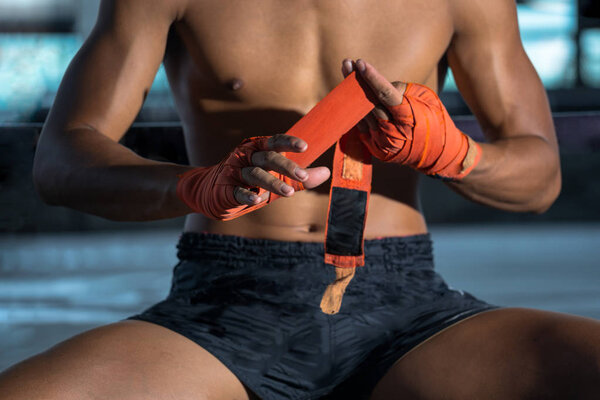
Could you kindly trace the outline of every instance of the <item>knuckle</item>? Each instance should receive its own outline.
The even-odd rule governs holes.
[[[253,153],[251,159],[253,165],[260,166],[264,164],[265,160],[265,152],[261,151],[259,151]]]
[[[378,98],[381,100],[388,100],[393,97],[393,92],[391,88],[383,88],[378,91]]]
[[[270,163],[272,163],[276,161],[278,153],[274,151],[267,151],[269,152],[265,152],[264,157],[265,162]]]
[[[247,182],[249,181],[251,177],[250,176],[250,168],[248,167],[244,168],[242,168],[241,173],[242,179]]]
[[[270,143],[271,147],[276,147],[284,143],[285,143],[286,137],[286,135],[284,134],[274,134],[270,139],[271,142]]]
[[[259,178],[261,169],[260,167],[247,167],[242,169],[242,177],[243,179],[247,184],[254,185]]]
[[[249,177],[250,176],[254,178],[259,178],[262,170],[260,167],[254,166],[255,167],[250,167],[249,173]]]

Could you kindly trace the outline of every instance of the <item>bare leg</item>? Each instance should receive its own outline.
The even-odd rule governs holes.
[[[0,397],[4,400],[46,399],[50,400],[123,399],[162,399],[228,399],[246,400],[254,398],[234,375],[224,365],[208,352],[183,336],[154,324],[138,321],[124,321],[83,333],[15,366],[0,374]]]
[[[457,324],[429,340],[400,359],[379,382],[372,395],[371,400],[416,399],[568,399],[597,399],[600,392],[600,322],[586,318],[528,309],[501,309],[487,312]]]

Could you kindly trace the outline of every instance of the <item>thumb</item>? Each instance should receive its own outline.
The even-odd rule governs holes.
[[[329,168],[325,167],[316,167],[312,168],[308,168],[306,169],[308,173],[308,178],[303,182],[304,188],[311,189],[318,186],[328,180],[331,174]]]

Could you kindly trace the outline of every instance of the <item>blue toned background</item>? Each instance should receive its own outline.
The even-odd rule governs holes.
[[[0,0],[0,122],[22,122],[41,121],[52,102],[63,74],[68,64],[80,46],[91,27],[98,2],[94,0],[79,1],[73,0],[35,0],[21,1],[19,6],[14,6],[14,1]],[[573,0],[539,0],[519,3],[519,21],[525,48],[546,87],[551,90],[572,89],[577,87],[600,88],[600,26],[583,30],[581,34],[581,56],[577,57],[577,2]],[[163,67],[157,74],[145,109],[172,108],[173,104],[168,91],[168,85]],[[38,9],[37,14],[49,14],[51,4],[60,5],[44,25],[41,16],[37,18],[29,16],[32,8]],[[446,86],[449,96],[457,90],[450,73]],[[165,120],[164,110],[158,118],[145,114],[146,120]],[[20,32],[24,28],[33,30],[43,28],[52,32]],[[600,108],[600,99],[596,98],[592,108]],[[177,120],[176,114],[170,113],[166,119]],[[461,114],[468,113],[466,107],[457,109]],[[580,103],[582,99],[571,99],[571,103]],[[52,29],[52,22],[58,25],[57,29]],[[1,29],[2,23],[11,29]],[[19,18],[23,21],[20,25],[15,23]],[[578,69],[578,59],[581,65]]]
[[[181,219],[149,223],[115,223],[61,208],[48,207],[38,200],[29,178],[39,127],[50,107],[64,71],[93,24],[98,0],[0,0],[0,370],[79,332],[126,317],[161,299],[168,291]],[[581,13],[575,0],[518,1],[520,27],[526,49],[547,88],[553,110],[560,118],[568,112],[580,121],[591,121],[578,128],[572,123],[561,127],[561,156],[565,180],[562,197],[546,215],[538,216],[504,213],[469,203],[435,181],[423,180],[422,199],[435,244],[437,267],[453,288],[466,290],[495,304],[532,307],[600,318],[600,180],[596,177],[600,164],[600,20],[593,15],[595,3]],[[180,136],[166,77],[160,69],[137,123],[158,123],[163,129],[138,127],[128,134],[123,143],[144,155],[153,155],[155,151],[182,153],[174,137]],[[469,112],[449,75],[443,99],[456,119],[470,121]]]

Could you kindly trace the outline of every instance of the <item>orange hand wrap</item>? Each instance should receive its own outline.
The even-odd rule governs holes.
[[[458,180],[463,178],[470,173],[480,160],[481,152],[479,145],[455,126],[447,111],[436,93],[423,85],[408,82],[401,105],[386,107],[392,117],[391,122],[377,117],[378,131],[370,130],[369,135],[361,134],[361,139],[365,145],[374,156],[384,161],[397,162],[411,167],[423,173],[444,179]]]
[[[257,151],[268,151],[267,141],[269,137],[254,137],[245,140],[218,164],[210,167],[198,167],[181,174],[177,186],[177,196],[195,212],[200,213],[217,220],[230,220],[262,207],[279,197],[271,193],[270,198],[266,201],[254,206],[240,205],[233,194],[236,186],[251,188],[242,178],[242,169],[252,165],[251,160],[252,154]],[[281,174],[271,171],[274,176],[291,186],[297,191],[305,189],[301,183]],[[262,195],[266,190],[259,189],[258,195]]]

